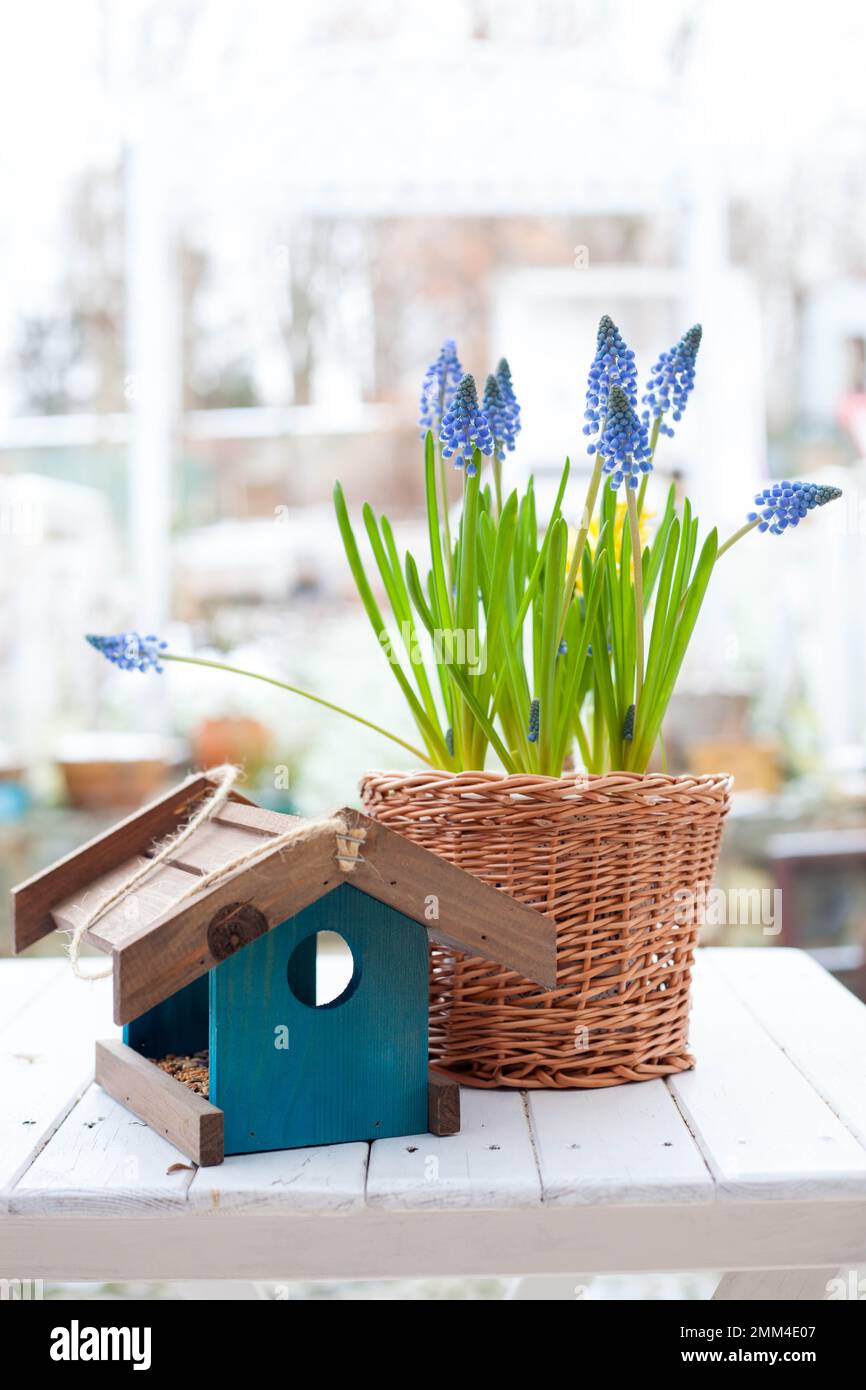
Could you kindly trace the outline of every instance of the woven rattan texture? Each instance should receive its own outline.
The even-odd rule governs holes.
[[[557,989],[549,992],[498,965],[439,946],[431,951],[430,1018],[431,1057],[437,1069],[467,1084],[483,1087],[588,1088],[652,1079],[692,1067],[688,1044],[690,971],[698,927],[688,904],[713,882],[724,818],[730,805],[731,778],[625,774],[556,778],[428,771],[410,774],[369,773],[360,786],[366,811],[419,844],[555,919],[557,930]]]

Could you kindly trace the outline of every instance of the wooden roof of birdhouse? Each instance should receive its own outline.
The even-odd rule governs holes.
[[[226,957],[346,882],[426,927],[430,940],[488,958],[549,988],[556,986],[555,933],[553,921],[350,807],[312,822],[260,808],[235,792],[227,803],[138,885],[95,921],[83,939],[113,956],[115,1021],[127,1023],[214,967]],[[214,790],[205,774],[181,785],[13,890],[15,951],[19,953],[56,928],[71,931],[156,852],[159,842],[174,834]],[[195,880],[242,856],[245,862],[193,893]]]

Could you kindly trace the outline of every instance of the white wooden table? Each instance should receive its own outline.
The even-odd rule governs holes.
[[[0,962],[0,1277],[77,1280],[136,1279],[326,1279],[471,1274],[570,1276],[534,1286],[562,1298],[594,1272],[725,1270],[716,1298],[823,1298],[828,1278],[866,1262],[866,1008],[800,951],[767,949],[702,951],[697,962],[692,1032],[697,1069],[677,1077],[592,1092],[487,1092],[463,1089],[463,1133],[439,1140],[429,1135],[232,1158],[219,1167],[199,1170],[91,1082],[93,1038],[111,1035],[109,982],[83,986],[62,961]]]

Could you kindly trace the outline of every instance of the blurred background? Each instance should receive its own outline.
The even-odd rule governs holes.
[[[85,645],[81,634],[134,628],[167,636],[172,646],[278,675],[410,732],[400,694],[355,597],[330,506],[337,477],[356,511],[365,499],[388,511],[403,542],[422,538],[421,457],[416,418],[421,376],[445,336],[455,336],[463,365],[482,379],[504,352],[510,359],[525,421],[509,482],[535,474],[545,500],[568,453],[576,464],[569,505],[578,516],[587,472],[581,413],[599,314],[613,315],[646,371],[695,319],[705,324],[696,390],[677,438],[660,446],[650,503],[659,507],[671,476],[723,536],[741,524],[757,485],[792,474],[842,486],[845,498],[784,539],[751,536],[720,565],[666,731],[672,767],[735,772],[738,788],[720,875],[727,888],[785,890],[784,919],[707,926],[710,942],[806,945],[861,994],[866,923],[866,659],[864,653],[866,385],[866,10],[854,0],[827,0],[818,8],[677,0],[438,0],[308,0],[281,7],[255,0],[78,0],[74,6],[33,0],[9,18],[0,55],[0,170],[8,209],[0,227],[0,841],[3,884],[0,952],[9,952],[6,888],[103,828],[193,765],[242,760],[257,800],[310,813],[351,799],[365,769],[408,765],[392,744],[299,700],[234,677],[175,665],[163,677],[120,674]]]

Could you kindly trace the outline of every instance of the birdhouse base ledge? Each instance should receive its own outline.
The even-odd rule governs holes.
[[[112,1098],[124,1106],[198,1165],[203,1167],[219,1165],[224,1159],[224,1116],[222,1111],[149,1059],[117,1039],[96,1042],[95,1079]],[[428,1080],[428,1131],[435,1136],[455,1135],[460,1132],[460,1092],[458,1084],[430,1070]]]

